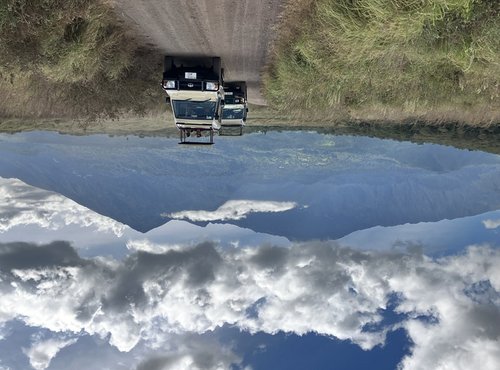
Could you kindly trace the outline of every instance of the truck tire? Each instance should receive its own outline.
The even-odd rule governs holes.
[[[174,66],[174,61],[173,57],[167,56],[165,56],[164,59],[164,73],[168,73],[168,72],[172,71],[172,70]]]
[[[215,75],[216,75],[220,82],[222,82],[223,77],[222,77],[221,58],[219,57],[215,57],[213,58],[212,59],[212,70]]]

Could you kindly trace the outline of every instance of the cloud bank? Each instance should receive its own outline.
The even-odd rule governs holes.
[[[162,254],[136,253],[119,262],[100,258],[83,260],[67,243],[58,242],[41,246],[19,243],[0,244],[0,324],[16,318],[32,326],[44,327],[54,332],[85,332],[101,336],[122,351],[130,351],[140,343],[147,343],[154,347],[166,337],[191,333],[204,333],[227,323],[251,332],[263,331],[269,333],[282,331],[300,334],[312,332],[352,341],[367,350],[384,343],[386,333],[395,327],[382,325],[382,311],[388,307],[390,296],[396,294],[401,298],[395,309],[406,318],[398,325],[405,328],[413,344],[411,353],[399,364],[402,370],[433,369],[470,369],[477,365],[484,370],[496,370],[500,357],[500,250],[484,246],[472,246],[462,254],[439,259],[431,259],[418,253],[382,252],[366,252],[340,247],[331,243],[301,243],[288,248],[271,247],[221,249],[211,242],[182,250],[169,250]],[[197,361],[197,348],[193,348],[140,365],[145,369],[166,368],[202,368]],[[227,361],[216,355],[212,360],[213,368],[226,368],[232,357],[228,354]]]
[[[0,179],[0,239],[4,242],[22,241],[37,244],[50,242],[54,240],[68,240],[81,250],[92,250],[93,255],[99,250],[104,254],[112,253],[115,257],[125,254],[130,250],[140,250],[161,253],[176,246],[194,245],[206,240],[214,240],[222,244],[232,245],[257,246],[265,242],[283,245],[289,243],[286,238],[262,233],[228,224],[210,223],[203,227],[181,220],[171,220],[163,225],[144,234],[116,221],[84,207],[61,195],[33,187],[15,179]],[[276,209],[285,206],[281,204]]]
[[[216,210],[214,211],[206,211],[202,210],[194,211],[184,211],[167,214],[163,214],[163,216],[175,219],[187,219],[194,222],[213,221],[242,220],[250,213],[274,213],[287,211],[297,207],[297,203],[291,202],[261,201],[253,200],[230,200],[225,203]]]
[[[37,225],[44,228],[54,230],[70,225],[77,225],[87,227],[93,227],[100,232],[111,232],[118,236],[122,235],[126,226],[107,217],[98,214],[61,195],[51,192],[30,186],[17,179],[8,179],[0,178],[0,234],[3,233],[16,226],[23,225]]]

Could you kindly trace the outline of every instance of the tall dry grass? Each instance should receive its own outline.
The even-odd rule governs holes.
[[[309,114],[356,119],[386,119],[397,120],[412,117],[425,120],[443,121],[456,120],[460,122],[486,125],[500,122],[500,2],[496,0],[292,0],[285,14],[281,35],[276,47],[273,61],[266,75],[265,88],[268,99],[273,106],[283,111],[293,111],[306,118]]]
[[[140,113],[156,109],[161,99],[161,93],[157,86],[157,77],[161,72],[161,55],[154,50],[144,50],[129,36],[108,5],[99,0],[0,0],[0,117],[78,117],[86,119],[113,118],[129,112]]]

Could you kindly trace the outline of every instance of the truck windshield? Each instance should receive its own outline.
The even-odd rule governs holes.
[[[214,118],[216,109],[216,102],[212,101],[197,101],[177,100],[173,100],[173,106],[175,117],[179,119],[191,119],[210,120]]]
[[[222,114],[222,119],[242,119],[244,114],[244,109],[242,108],[224,108]]]

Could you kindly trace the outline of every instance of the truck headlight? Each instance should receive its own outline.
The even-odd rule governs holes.
[[[219,86],[219,84],[214,82],[206,82],[206,87],[205,85],[206,90],[209,90],[214,91],[218,90]]]
[[[163,88],[168,89],[172,89],[176,87],[176,81],[172,80],[167,80],[169,81],[163,81]]]

